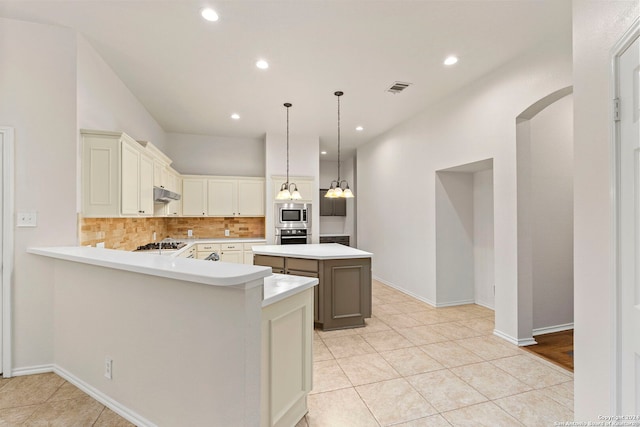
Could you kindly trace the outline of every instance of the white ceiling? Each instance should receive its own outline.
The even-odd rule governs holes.
[[[144,1],[100,0],[69,1],[59,0],[37,1],[0,1],[0,16],[71,27],[83,34],[163,128],[167,132],[258,138],[268,132],[285,133],[285,102],[291,102],[290,134],[320,135],[321,148],[335,154],[337,119],[336,90],[345,91],[341,101],[341,141],[345,152],[420,112],[424,108],[548,38],[566,41],[571,38],[571,5],[569,0],[434,1],[422,0],[291,0],[287,1],[203,0]],[[206,22],[198,15],[203,6],[212,6],[220,16],[219,22]],[[395,95],[385,91],[395,80],[413,83],[403,93]],[[461,59],[456,66],[446,67],[441,62],[450,54],[457,54]],[[258,70],[254,63],[262,57],[270,62],[269,70]],[[233,112],[242,115],[240,120],[229,119]],[[363,132],[354,131],[357,124],[365,127]]]

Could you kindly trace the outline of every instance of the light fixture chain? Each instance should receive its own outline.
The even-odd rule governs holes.
[[[340,96],[338,96],[338,126],[337,130],[338,150],[338,185],[340,185],[340,134]]]
[[[287,153],[286,172],[286,178],[287,188],[289,184],[289,108],[287,105],[287,123],[286,130],[287,134],[286,147]]]

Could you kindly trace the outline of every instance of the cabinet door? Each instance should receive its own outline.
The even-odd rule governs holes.
[[[265,216],[265,200],[264,196],[265,192],[265,180],[238,180],[238,209],[237,214],[243,216]]]
[[[237,180],[225,179],[210,179],[208,182],[208,200],[207,204],[209,216],[233,216],[237,215]]]
[[[220,252],[220,261],[227,262],[243,264],[243,251],[235,250],[237,251],[234,251],[224,250]]]
[[[320,216],[332,216],[333,214],[333,208],[334,206],[333,199],[327,198],[325,196],[328,190],[324,189],[320,189]]]
[[[139,164],[140,152],[126,142],[122,142],[121,159],[122,176],[121,183],[121,211],[122,215],[138,215],[139,207],[139,192],[140,188],[139,179]]]
[[[154,183],[154,163],[152,159],[140,153],[139,161],[140,159],[139,168],[139,214],[145,216],[149,216],[153,215],[154,211],[153,185]]]
[[[347,212],[347,199],[343,198],[338,198],[336,199],[332,199],[333,205],[333,215],[336,216],[346,216]]]
[[[111,139],[83,135],[83,161],[82,165],[83,207],[83,217],[116,217],[120,215],[119,204],[118,172],[119,158],[118,144]]]
[[[206,179],[196,179],[184,178],[182,185],[182,214],[185,216],[202,216],[206,215],[207,181]]]

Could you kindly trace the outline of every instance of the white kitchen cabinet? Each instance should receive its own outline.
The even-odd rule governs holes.
[[[182,216],[255,217],[264,216],[265,209],[264,186],[265,180],[261,178],[229,177],[197,176],[183,176],[182,205]]]
[[[278,427],[294,426],[307,412],[307,396],[312,387],[313,303],[314,289],[309,289],[262,308],[262,325],[261,426]]]
[[[220,245],[220,251],[219,253],[220,257],[220,261],[236,263],[243,264],[243,243],[224,243]]]
[[[313,196],[317,190],[314,190],[314,182],[313,178],[307,177],[297,177],[289,176],[289,183],[295,183],[298,190],[302,198],[293,202],[313,202]],[[279,192],[282,185],[286,180],[286,176],[272,176],[273,199],[276,200],[275,198]],[[276,201],[281,202],[281,199]]]
[[[237,180],[233,179],[208,179],[208,189],[207,214],[210,216],[220,216],[229,217],[238,215],[238,195]]]
[[[238,195],[237,199],[239,216],[247,216],[256,217],[265,215],[265,179],[243,179],[238,181]]]
[[[179,173],[171,168],[168,168],[168,184],[167,189],[174,192],[181,194],[182,192],[182,180]],[[165,205],[165,216],[182,216],[182,198],[179,200],[173,200]]]
[[[144,152],[144,147],[125,133],[82,130],[82,216],[87,217],[114,217],[149,216],[153,215],[153,159]]]
[[[122,140],[121,162],[122,170],[121,181],[121,211],[122,215],[131,216],[153,216],[153,176],[154,172],[153,167],[153,160],[142,152],[141,146],[136,142],[131,143],[130,141]]]
[[[246,178],[217,178],[208,180],[208,216],[249,216],[253,217],[258,216],[264,216],[264,179],[258,178],[254,179]]]
[[[207,215],[207,179],[203,178],[184,178],[182,181],[182,216],[203,216]]]

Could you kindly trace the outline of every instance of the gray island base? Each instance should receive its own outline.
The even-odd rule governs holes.
[[[337,244],[310,244],[306,245],[270,245],[253,247],[254,257],[254,265],[268,266],[276,273],[319,278],[319,285],[314,288],[314,325],[323,330],[333,330],[365,326],[365,318],[371,318],[371,253]]]

